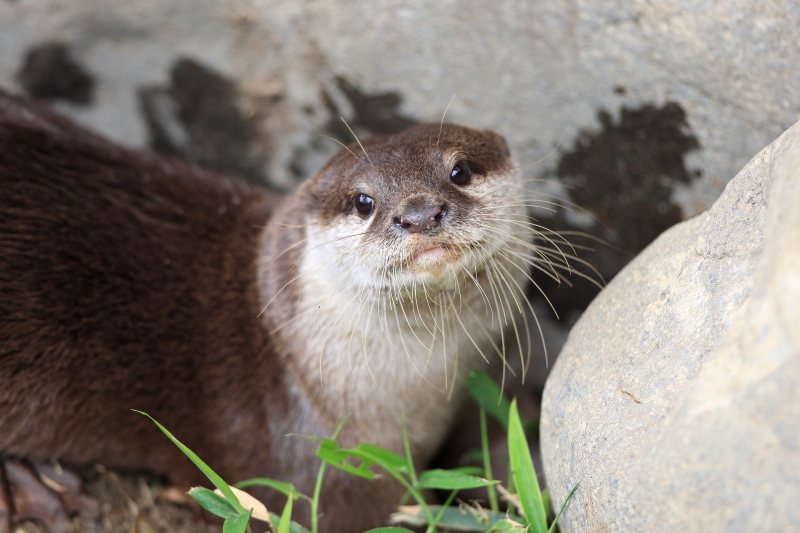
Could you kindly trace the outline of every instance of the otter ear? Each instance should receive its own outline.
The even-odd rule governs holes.
[[[483,130],[491,137],[493,143],[497,150],[498,154],[504,158],[510,157],[510,150],[507,143],[505,137],[496,131],[492,129]]]

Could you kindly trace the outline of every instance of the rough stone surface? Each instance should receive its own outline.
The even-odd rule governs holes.
[[[564,532],[697,531],[709,532],[800,531],[800,336],[800,154],[800,122],[757,155],[728,185],[720,199],[706,212],[668,230],[618,274],[576,323],[547,383],[543,401],[541,442],[545,473],[555,502],[562,502],[572,485],[582,482],[560,523]]]

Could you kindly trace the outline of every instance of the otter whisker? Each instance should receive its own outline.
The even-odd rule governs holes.
[[[416,282],[413,286],[413,295],[412,299],[413,303],[413,309],[415,318],[418,322],[417,323],[421,323],[423,328],[430,334],[433,335],[433,333],[428,326],[427,321],[423,319],[421,312],[418,305],[417,288]]]
[[[508,324],[508,318],[505,307],[502,305],[502,301],[499,296],[499,288],[494,278],[495,277],[490,263],[486,265],[487,278],[489,281],[495,304],[501,312],[503,317],[502,321],[498,320],[498,331],[500,339],[500,346],[503,360],[505,361],[506,345],[505,332],[505,328]],[[502,371],[501,388],[505,381],[506,369],[505,364]]]
[[[475,276],[468,270],[466,266],[461,266],[462,271],[471,279],[480,292],[481,296],[490,312],[490,315],[493,316],[494,312],[493,308],[490,301],[488,297],[476,276]]]
[[[511,312],[511,305],[508,299],[508,294],[501,284],[500,286],[500,281],[505,282],[504,276],[499,270],[499,266],[497,262],[494,258],[490,258],[491,264],[498,268],[495,274],[498,279],[496,282],[498,286],[498,292],[505,304],[504,307],[510,308],[508,313],[511,317],[511,324],[514,329],[514,333],[517,339],[517,343],[520,353],[522,353],[522,343],[519,337],[519,331],[517,328],[517,321],[513,318],[514,316]],[[506,348],[505,343],[505,332],[501,330],[501,339],[503,346],[503,358],[505,359]],[[505,366],[503,372],[503,384],[505,384]],[[520,312],[522,312],[522,309],[517,301]]]
[[[581,206],[562,197],[541,191],[532,191],[520,196],[505,196],[505,198],[523,197],[527,196],[534,200],[538,201],[542,198],[548,198],[556,201],[552,205],[568,210],[576,210],[585,213],[597,222],[603,225],[592,212]],[[542,180],[532,179],[523,181],[522,183],[537,181],[543,181],[547,182],[549,180]]]
[[[406,357],[411,364],[414,369],[419,375],[421,380],[425,380],[424,381],[438,390],[442,390],[438,386],[430,382],[425,375],[417,366],[410,352],[406,343],[404,335],[400,335],[401,343],[403,346]],[[398,331],[402,331],[402,329],[399,318],[399,314],[395,312],[394,315]]]
[[[332,137],[323,134],[317,133],[318,136],[324,137],[334,141],[335,142],[339,144],[351,154],[360,162],[358,163],[363,163],[363,161],[351,150],[344,144],[338,140]]]
[[[455,94],[454,92],[441,118],[439,132],[437,138],[436,148],[438,148],[439,143],[443,126],[444,119],[448,110],[454,100]]]
[[[566,136],[566,132],[564,132],[561,137],[559,141],[553,149],[540,159],[528,164],[521,166],[512,168],[512,170],[518,170],[532,166],[534,166],[546,160],[552,156],[558,149],[561,145],[565,136]]]
[[[517,287],[524,301],[527,305],[536,323],[539,335],[541,340],[546,362],[548,357],[546,344],[544,340],[544,335],[537,315],[530,301],[527,297],[525,292],[516,281],[513,276],[508,276]],[[524,268],[509,258],[507,254],[515,252],[508,250],[501,250],[500,254],[507,258],[508,263],[519,269],[530,282],[538,289],[538,285],[534,282],[527,269]],[[527,364],[530,360],[530,342],[528,342],[528,356],[525,368],[527,369]],[[528,331],[527,320],[525,313],[521,314],[526,323],[526,331]],[[542,294],[548,302],[556,315],[555,310],[545,294]]]
[[[365,285],[361,284],[352,299],[354,301],[360,298],[361,305],[359,307],[358,312],[355,316],[351,315],[349,318],[349,323],[348,328],[350,332],[347,351],[348,361],[351,373],[354,378],[356,377],[355,371],[353,365],[353,355],[352,342],[357,328],[354,325],[354,318],[361,317],[363,316],[364,310],[364,301],[363,294]],[[372,371],[365,353],[365,365],[370,376],[377,387],[379,385]],[[363,319],[356,322],[363,325],[365,323]],[[363,326],[361,329],[363,334],[364,329]],[[362,341],[362,348],[364,345]]]
[[[369,358],[367,352],[367,347],[366,328],[362,327],[362,352],[364,357],[364,361],[368,371],[374,382],[377,387],[378,382],[373,373],[370,366],[369,362]],[[361,324],[369,323],[374,308],[375,300],[374,298],[371,298],[373,304],[369,306],[369,311],[365,319],[360,320]],[[362,297],[362,305],[363,303],[363,295]]]
[[[272,303],[282,292],[285,289],[291,284],[303,276],[310,273],[316,273],[317,270],[335,258],[342,256],[346,256],[351,253],[351,250],[345,250],[347,251],[341,252],[330,258],[328,258],[304,271],[301,272],[285,283],[273,296],[262,309],[257,316],[260,317]],[[367,245],[367,241],[356,246],[356,248]],[[299,260],[292,263],[292,268],[296,267]]]
[[[319,352],[319,359],[320,381],[321,385],[323,382],[323,365],[325,349],[326,345],[336,329],[336,326],[344,314],[337,314],[336,319],[331,327],[329,328],[328,333],[324,339]],[[317,311],[322,308],[322,300],[319,305],[311,308]],[[358,258],[350,270],[354,269],[360,262]],[[351,303],[355,299],[358,293],[355,293],[349,300]],[[353,371],[352,364],[350,365],[351,371]],[[328,299],[333,298],[329,294]],[[348,354],[348,360],[351,358]]]
[[[460,313],[460,302],[458,310],[454,306],[456,296],[461,294],[458,284],[456,284],[456,289],[450,296],[450,300],[447,313],[449,327],[448,328],[452,335],[456,327],[454,317],[453,315]],[[454,355],[455,362],[454,365],[454,372],[457,372],[458,367],[458,363],[460,359],[460,350],[455,350]],[[456,387],[452,386],[448,395],[448,399],[450,399]],[[463,297],[458,299],[463,303]],[[457,343],[454,347],[458,347]]]
[[[546,234],[536,230],[535,228],[540,227],[535,224],[529,224],[516,221],[509,221],[509,220],[487,217],[487,220],[498,221],[502,221],[510,223],[513,225],[525,228],[533,232],[533,236],[548,242],[556,249],[560,252],[561,250],[558,244]],[[575,251],[570,242],[565,239],[561,238],[562,242],[571,248],[574,253]],[[513,236],[515,240],[520,239],[518,236],[507,233],[508,236]],[[498,231],[504,231],[494,226],[491,227]],[[524,241],[531,246],[537,246],[537,245]],[[566,255],[562,254],[566,263]],[[552,234],[558,235],[557,233],[553,232]]]
[[[510,250],[510,249],[503,252],[511,254],[523,261],[528,267],[540,271],[548,277],[558,283],[563,282],[569,286],[573,286],[567,277],[560,272],[552,270],[552,266],[551,262],[542,260],[540,257],[525,252]],[[558,268],[564,269],[568,274],[577,273],[577,272],[568,267],[562,265],[554,264]],[[547,265],[547,267],[541,265],[543,264]]]
[[[308,308],[295,314],[291,317],[282,322],[278,325],[274,327],[270,327],[268,331],[271,335],[275,335],[282,329],[296,320],[316,310],[317,309],[312,308]]]
[[[385,338],[391,348],[395,348],[395,344],[391,341],[391,336],[389,332],[388,317],[387,315],[389,306],[391,304],[391,300],[381,299],[381,303],[383,312],[383,319],[382,330]],[[388,272],[386,268],[382,268],[381,271],[380,286],[389,286],[387,279]]]
[[[342,121],[356,140],[365,156],[370,163],[370,164],[374,166],[374,164],[370,158],[361,142],[356,135],[345,119],[342,117],[340,117]]]
[[[425,348],[428,346],[419,338],[415,329],[411,324],[409,320],[408,315],[406,312],[404,304],[399,306],[399,307],[402,312],[403,316],[404,317],[409,329],[416,340]],[[416,321],[416,316],[412,315],[415,319]]]
[[[526,248],[539,255],[542,261],[550,266],[552,270],[552,275],[558,280],[558,274],[556,271],[556,265],[553,264],[551,259],[541,250],[541,247],[531,244],[508,232],[501,230],[493,225],[487,224],[487,229],[490,233],[494,233],[506,238],[510,241]],[[566,259],[564,259],[564,260],[566,264]]]
[[[527,358],[523,359],[523,355],[520,336],[517,330],[516,321],[514,321],[514,328],[517,335],[518,347],[520,355],[520,361],[523,366],[522,379],[523,383],[526,375],[528,362],[530,361],[531,348],[530,343],[530,332],[525,313],[521,306],[517,294],[527,304],[528,308],[535,317],[535,313],[531,303],[525,294],[524,290],[501,262],[497,261],[497,267],[503,270],[504,274],[503,280],[506,284],[517,305],[525,325],[526,343],[528,350]],[[508,263],[514,266],[527,275],[526,270],[519,266],[501,251],[501,255],[505,258]],[[546,361],[547,361],[547,351],[546,344],[543,337],[540,332],[541,339]],[[511,288],[508,284],[509,280],[515,285],[516,291]]]
[[[457,320],[463,331],[473,345],[486,363],[490,363],[488,359],[482,350],[474,339],[466,326],[461,319],[460,315],[458,313],[454,313],[454,316]],[[477,323],[483,330],[483,326],[478,319]],[[467,309],[470,309],[469,304],[466,303],[464,304]],[[498,351],[498,353],[502,359],[502,352]],[[492,340],[492,345],[496,347]]]
[[[516,375],[513,369],[506,360],[504,351],[496,343],[491,332],[486,327],[478,315],[469,304],[465,304],[465,307],[475,320],[476,324],[484,335],[502,362],[504,367],[508,367],[508,371],[512,373],[512,375]],[[484,356],[484,360],[488,363],[489,361]]]
[[[355,237],[366,236],[373,236],[376,232],[373,230],[347,235],[339,237],[317,244],[306,249],[291,266],[294,267],[306,255],[319,248],[338,242]],[[361,245],[366,244],[370,241],[365,241]]]
[[[297,260],[290,265],[290,268],[295,267],[300,259],[313,250],[326,245],[351,238],[371,234],[375,231],[365,231],[367,232],[357,233],[335,238],[306,249],[300,255]],[[279,253],[268,263],[264,269],[265,271],[278,259],[286,253],[299,246],[305,243],[309,240],[309,236],[300,240],[291,245]],[[314,227],[316,224],[308,224],[307,227]]]
[[[538,237],[543,240],[550,242],[557,247],[556,242],[550,238],[550,235],[557,237],[559,242],[571,248],[574,253],[576,250],[575,245],[558,233],[551,230],[541,231],[547,229],[543,226],[529,221],[522,221],[499,217],[493,217],[487,216],[486,220],[497,222],[504,222],[516,227],[521,227],[531,231],[534,237]]]

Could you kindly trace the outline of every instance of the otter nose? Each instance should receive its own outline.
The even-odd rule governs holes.
[[[439,227],[443,216],[447,214],[447,205],[434,205],[414,210],[393,218],[393,221],[396,226],[405,230],[411,233],[419,233],[431,230]]]

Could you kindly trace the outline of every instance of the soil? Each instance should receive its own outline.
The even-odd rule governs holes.
[[[121,474],[98,467],[91,472],[81,475],[86,480],[82,491],[88,498],[87,504],[70,518],[73,531],[83,533],[221,533],[222,527],[216,520],[201,513],[199,507],[192,504],[188,496],[173,487],[165,487],[155,477],[135,474]],[[13,533],[52,533],[43,522],[37,520],[27,520],[14,524]]]

